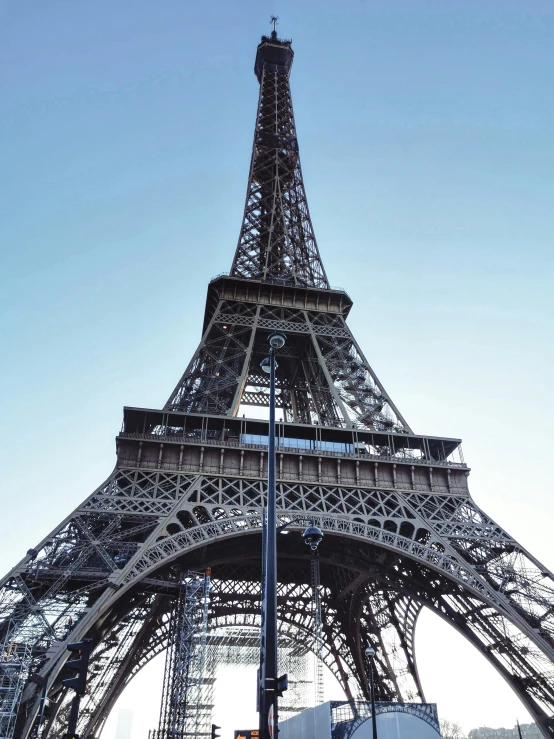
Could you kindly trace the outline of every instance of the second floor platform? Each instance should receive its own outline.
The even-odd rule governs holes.
[[[300,424],[277,421],[276,427],[277,475],[279,479],[334,484],[397,488],[443,493],[467,491],[468,468],[465,463],[459,439],[418,435],[406,433],[391,433]],[[118,466],[173,470],[230,476],[263,478],[267,473],[269,425],[265,419],[188,413],[125,407],[122,428],[117,440]]]

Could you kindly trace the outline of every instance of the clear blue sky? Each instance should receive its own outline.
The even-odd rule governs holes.
[[[475,500],[549,566],[554,567],[551,530],[554,508],[550,467],[553,439],[552,351],[554,194],[554,6],[550,0],[374,0],[191,3],[184,0],[4,0],[0,8],[0,190],[1,308],[3,416],[1,435],[4,510],[0,548],[0,564],[5,571],[110,474],[123,404],[156,407],[164,403],[199,340],[207,280],[230,267],[242,216],[257,95],[253,66],[256,45],[272,12],[280,15],[280,34],[292,38],[296,52],[292,82],[302,161],[315,230],[331,283],[344,286],[356,302],[350,323],[367,356],[405,417],[416,431],[463,437]],[[439,711],[471,727],[483,722],[512,725],[521,708],[478,658],[430,621],[422,625],[420,666]]]

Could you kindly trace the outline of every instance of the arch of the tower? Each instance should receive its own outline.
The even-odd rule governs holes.
[[[166,580],[166,592],[118,599],[103,621],[103,637],[92,654],[90,668],[89,689],[82,702],[79,732],[82,737],[97,736],[116,700],[135,675],[149,662],[168,647],[170,638],[169,617],[173,607],[175,583]],[[240,567],[233,563],[234,557],[226,563],[219,557],[215,566],[221,577],[213,579],[208,641],[214,648],[231,646],[226,636],[227,632],[248,631],[246,639],[250,646],[256,641],[259,659],[259,633],[260,619],[259,596],[259,569],[254,562]],[[279,586],[279,644],[285,650],[293,645],[300,656],[313,649],[313,636],[310,586],[306,583],[288,582]],[[56,708],[49,719],[48,736],[64,736],[71,697],[59,684],[49,692]],[[336,673],[336,662],[329,649],[324,647],[323,659],[329,668]],[[234,645],[240,647],[242,641],[234,635]],[[177,569],[188,566],[184,561]],[[140,584],[133,589],[140,592]]]
[[[378,645],[377,692],[380,700],[423,699],[413,647],[413,635],[419,609],[425,604],[458,629],[502,674],[546,732],[554,701],[554,687],[549,677],[553,658],[521,608],[515,609],[511,601],[428,529],[410,518],[390,512],[365,522],[359,517],[309,512],[326,533],[320,561],[325,648],[323,657],[350,696],[367,696],[365,644]],[[98,727],[104,720],[111,705],[131,677],[167,644],[167,615],[175,573],[210,566],[220,591],[215,590],[212,607],[216,624],[254,624],[259,610],[260,552],[260,508],[243,507],[195,501],[180,504],[156,527],[148,527],[149,538],[111,579],[115,585],[99,588],[99,597],[88,591],[89,606],[68,631],[67,638],[73,640],[90,634],[96,644],[91,675],[109,684],[96,705],[89,708],[89,727]],[[280,509],[281,521],[292,521],[290,534],[279,540],[280,623],[298,635],[312,632],[309,556],[296,533],[303,525],[293,520],[305,506],[295,511]],[[42,674],[59,672],[51,690],[52,716],[65,704],[59,669],[65,659],[65,643],[51,646],[50,660],[43,663]],[[30,712],[37,699],[30,684],[24,697]],[[117,644],[122,645],[119,665],[115,657]],[[32,723],[19,726],[23,737]],[[320,487],[319,510],[323,507]],[[190,517],[178,515],[189,510]],[[311,510],[318,509],[312,499]]]
[[[92,655],[88,695],[83,699],[79,732],[82,737],[97,736],[117,698],[135,675],[153,658],[168,647],[170,635],[168,623],[173,601],[170,593],[119,598],[103,621],[103,638]],[[203,555],[219,576],[213,579],[210,632],[218,635],[222,644],[221,634],[227,629],[258,629],[260,622],[259,599],[259,550],[248,543],[240,553],[241,565],[236,564],[236,550],[231,556],[227,547],[211,546]],[[388,597],[388,604],[394,598],[403,608],[391,610],[391,618],[383,622],[384,611],[375,612],[375,619],[381,621],[381,630],[373,628],[372,637],[379,642],[384,658],[380,666],[379,681],[382,697],[410,700],[424,698],[419,687],[414,688],[413,672],[409,670],[410,657],[399,649],[399,640],[405,635],[406,641],[413,642],[413,629],[420,607],[403,594],[396,594],[378,587],[376,597]],[[309,581],[309,560],[303,551],[291,551],[280,565],[279,604],[279,622],[280,644],[285,647],[292,642],[302,651],[313,648],[313,623],[312,596]],[[349,698],[364,698],[364,682],[360,686],[356,670],[356,662],[340,632],[340,623],[333,615],[331,580],[326,577],[325,602],[327,637],[323,647],[323,661],[342,685]],[[66,695],[63,690],[53,689],[50,695],[60,710],[50,717],[49,736],[60,736],[64,733],[71,695]],[[332,558],[324,558],[323,563],[327,571],[333,570],[332,581],[344,584],[353,582],[354,574],[346,566],[334,564]],[[398,618],[407,617],[412,611],[411,629],[405,622],[392,640],[386,629]],[[141,625],[129,640],[133,622]],[[178,569],[189,566],[190,562],[180,561]],[[133,590],[140,591],[140,583]]]
[[[151,630],[142,640],[138,634],[133,644],[116,646],[110,663],[101,667],[101,656],[106,650],[100,647],[92,657],[88,691],[81,701],[81,713],[78,728],[79,734],[83,739],[99,735],[115,703],[127,686],[149,662],[169,647],[171,638],[167,625],[172,602],[168,602],[162,614],[158,611],[159,627]],[[216,660],[218,665],[227,663],[254,664],[259,660],[259,642],[260,622],[259,613],[243,613],[229,617],[221,616],[211,618],[208,634],[208,651],[213,650],[208,662],[213,666]],[[296,624],[279,620],[279,648],[285,655],[281,668],[292,676],[290,683],[294,691],[295,683],[300,683],[300,692],[305,693],[310,683],[305,664],[307,652],[312,651],[311,635]],[[64,693],[58,697],[59,709],[50,716],[48,737],[64,737],[72,695]],[[287,695],[289,713],[305,709],[311,702],[299,702],[299,696],[292,703]],[[108,641],[118,639],[117,635],[121,630],[116,627],[110,634]],[[302,669],[302,674],[296,675],[294,669]],[[234,660],[228,654],[236,651]]]

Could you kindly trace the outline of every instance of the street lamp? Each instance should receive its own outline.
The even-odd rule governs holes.
[[[374,663],[375,649],[369,645],[365,650],[365,655],[368,657],[369,665],[370,687],[371,699],[372,727],[373,731],[373,739],[377,739],[377,728],[376,723],[375,702],[374,677]]]
[[[277,677],[277,549],[276,545],[277,533],[301,518],[297,518],[277,528],[276,505],[275,383],[275,371],[278,366],[275,357],[275,351],[283,348],[286,342],[286,335],[280,332],[273,332],[268,338],[270,346],[269,356],[261,362],[261,369],[270,375],[267,504],[267,514],[262,521],[262,606],[259,681],[258,689],[259,735],[260,739],[275,739],[278,734],[278,705],[277,700],[287,688],[288,676]],[[312,521],[302,535],[304,540],[314,553],[323,538],[323,532]]]
[[[287,677],[278,678],[277,673],[277,558],[276,539],[277,535],[276,502],[276,463],[275,440],[275,372],[277,365],[275,358],[275,351],[282,348],[286,341],[286,336],[278,331],[269,335],[269,357],[264,359],[261,364],[262,371],[270,374],[269,420],[267,510],[267,518],[263,523],[262,534],[263,556],[262,569],[262,624],[260,648],[259,691],[259,731],[260,739],[274,739],[278,733],[277,697],[287,688]]]

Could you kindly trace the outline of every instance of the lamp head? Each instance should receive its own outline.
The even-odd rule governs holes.
[[[367,647],[366,647],[364,651],[366,656],[371,657],[369,658],[374,657],[375,653],[375,649],[373,647],[369,646]]]
[[[286,341],[286,336],[281,332],[276,331],[270,334],[268,338],[269,343],[272,348],[276,350],[276,349],[280,349],[285,345]]]
[[[310,549],[315,552],[322,540],[324,535],[320,528],[319,528],[312,523],[303,533],[302,536],[305,542]]]
[[[269,357],[265,357],[260,364],[261,367],[263,371],[269,374],[271,370],[271,361]]]

